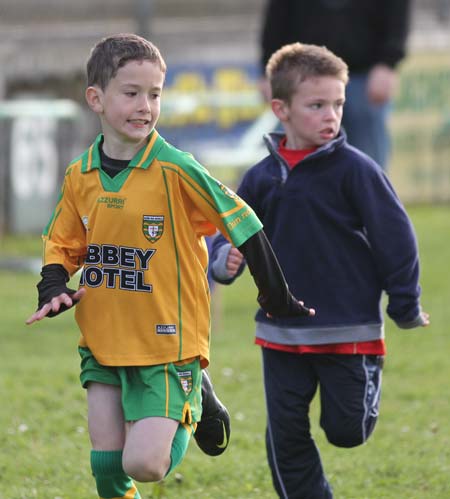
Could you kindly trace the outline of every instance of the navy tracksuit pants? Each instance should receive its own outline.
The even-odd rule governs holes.
[[[311,402],[319,386],[321,406],[320,424],[331,444],[341,447],[353,447],[364,443],[372,432],[377,421],[381,387],[383,357],[372,355],[310,354],[294,354],[266,348],[262,348],[264,382],[267,412],[266,448],[274,486],[280,498],[287,499],[330,499],[334,496],[325,475],[318,450],[310,432],[309,410]]]

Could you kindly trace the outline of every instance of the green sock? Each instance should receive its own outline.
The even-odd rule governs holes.
[[[132,480],[124,471],[122,465],[122,450],[114,451],[101,451],[91,450],[91,468],[96,481],[97,489],[100,499],[142,499]]]
[[[190,425],[179,424],[178,428],[175,435],[172,443],[171,454],[170,453],[171,462],[170,466],[166,474],[166,476],[181,462],[187,450],[190,438],[192,434],[192,429]]]

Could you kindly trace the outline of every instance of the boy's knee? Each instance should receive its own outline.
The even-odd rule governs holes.
[[[131,460],[123,460],[123,466],[125,473],[138,482],[158,482],[164,478],[170,465],[170,462],[166,462],[159,459],[145,461]]]
[[[355,447],[363,444],[370,436],[374,430],[377,420],[377,418],[372,417],[363,422],[359,419],[357,419],[352,423],[348,421],[346,423],[338,424],[321,425],[324,431],[328,441],[333,445],[337,447],[348,448]]]
[[[343,425],[342,427],[338,427],[324,428],[324,429],[328,442],[337,447],[346,448],[350,448],[358,446],[363,444],[367,439],[369,435],[364,433],[361,428],[353,428],[349,425]]]
[[[346,448],[350,448],[358,446],[364,443],[364,440],[361,434],[357,434],[346,432],[335,432],[331,433],[326,431],[326,435],[328,442],[337,447]]]

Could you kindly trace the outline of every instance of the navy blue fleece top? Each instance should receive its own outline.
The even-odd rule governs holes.
[[[387,314],[402,328],[421,326],[419,298],[420,294],[418,249],[412,225],[390,182],[377,164],[346,142],[345,134],[341,132],[338,138],[321,147],[290,169],[278,152],[278,144],[285,134],[275,133],[264,136],[270,154],[264,159],[245,173],[237,192],[254,210],[263,223],[265,232],[273,247],[292,293],[318,312],[315,317],[298,317],[269,320],[261,309],[257,313],[257,336],[268,341],[290,344],[315,344],[375,340],[383,337],[383,324],[380,303],[383,290],[388,294]],[[228,243],[222,236],[214,241],[211,258],[213,274],[214,266]],[[220,282],[229,283],[235,279],[217,278]]]

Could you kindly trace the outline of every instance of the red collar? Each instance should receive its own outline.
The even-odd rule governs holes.
[[[291,169],[301,161],[307,156],[317,150],[317,147],[310,148],[306,149],[286,149],[286,136],[280,142],[278,148],[278,152],[288,164]]]

